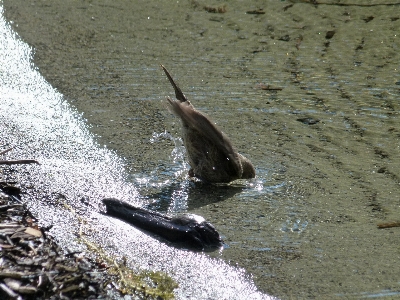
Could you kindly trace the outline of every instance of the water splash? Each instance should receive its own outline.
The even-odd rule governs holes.
[[[194,253],[172,247],[118,220],[102,215],[98,207],[104,197],[116,197],[136,205],[146,205],[139,195],[136,183],[128,181],[125,169],[124,160],[108,149],[99,147],[90,133],[81,114],[72,109],[63,96],[54,89],[40,74],[32,64],[32,49],[18,38],[4,20],[2,6],[0,6],[0,102],[2,106],[0,113],[0,142],[5,148],[14,147],[13,151],[8,154],[8,159],[27,158],[40,160],[41,166],[14,166],[7,169],[7,175],[20,183],[25,192],[24,199],[43,225],[54,225],[51,232],[63,248],[73,251],[85,251],[85,247],[77,242],[75,233],[81,229],[82,224],[80,220],[85,219],[85,225],[82,229],[88,239],[104,247],[107,253],[119,257],[126,257],[127,264],[133,268],[168,272],[180,285],[175,294],[177,299],[272,299],[268,296],[259,292],[250,278],[243,270],[231,266],[219,259],[212,259],[201,253]],[[184,193],[176,196],[184,197]]]
[[[299,219],[291,220],[293,219],[288,219],[285,224],[282,225],[281,231],[284,232],[295,232],[299,233],[303,232],[306,228],[308,224],[308,221],[303,221]]]
[[[171,140],[174,144],[174,147],[171,153],[171,157],[174,163],[181,163],[182,165],[187,166],[187,164],[185,160],[186,150],[183,144],[183,142],[182,138],[178,138],[174,137],[168,132],[166,130],[163,132],[159,133],[153,132],[152,137],[150,140],[151,143],[155,143],[163,139]]]

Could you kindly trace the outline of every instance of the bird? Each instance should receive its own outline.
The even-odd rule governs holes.
[[[176,101],[167,96],[167,102],[170,109],[177,116],[181,119],[182,125],[182,129],[183,143],[186,149],[186,153],[190,167],[189,176],[197,178],[204,182],[215,183],[228,183],[238,179],[250,179],[256,176],[255,169],[251,161],[241,154],[237,152],[227,135],[218,128],[210,118],[196,109],[193,106],[173,79],[167,69],[162,64],[161,67],[169,80],[175,91]]]

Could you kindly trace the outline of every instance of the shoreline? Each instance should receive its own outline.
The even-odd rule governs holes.
[[[50,228],[43,228],[38,225],[39,220],[34,217],[20,197],[21,190],[15,183],[11,185],[1,176],[3,170],[0,168],[0,248],[2,252],[2,261],[0,269],[0,296],[12,299],[63,299],[67,298],[80,299],[121,299],[128,295],[133,299],[174,299],[173,289],[177,287],[176,283],[164,273],[148,272],[136,273],[125,266],[124,262],[108,257],[99,247],[85,239],[81,232],[77,238],[87,247],[86,251],[70,252],[66,249],[62,249],[53,237],[47,233]],[[149,280],[153,282],[150,287]]]
[[[138,179],[151,180],[160,175],[168,179],[171,170],[169,153],[175,145],[167,138],[151,144],[152,133],[167,132],[180,137],[180,125],[167,112],[162,102],[173,91],[158,64],[165,64],[196,107],[208,114],[232,139],[235,145],[254,163],[262,181],[263,192],[257,193],[242,188],[213,191],[205,187],[191,189],[182,178],[162,188],[142,184],[138,189],[140,195],[154,197],[155,205],[170,209],[170,199],[179,192],[184,192],[180,199],[212,199],[190,207],[190,212],[204,216],[223,234],[230,247],[206,257],[222,260],[231,266],[243,268],[260,291],[287,299],[294,295],[300,298],[371,295],[384,294],[382,282],[389,292],[398,289],[399,270],[391,268],[397,261],[398,228],[379,230],[376,224],[397,219],[399,214],[399,152],[399,74],[397,64],[399,60],[397,29],[400,19],[390,7],[349,7],[314,5],[302,1],[294,3],[271,2],[263,15],[245,14],[266,3],[233,1],[227,5],[225,13],[210,13],[194,5],[197,1],[165,3],[118,1],[101,3],[66,1],[33,1],[27,6],[23,0],[4,1],[4,14],[22,39],[35,49],[34,62],[39,71],[83,117],[99,145],[113,150],[124,160],[130,183]]]
[[[1,283],[0,290],[0,296],[16,299],[20,297],[27,299],[44,299],[55,298],[60,299],[64,296],[76,298],[95,299],[105,299],[109,297],[113,289],[116,294],[116,290],[106,283],[116,280],[108,275],[104,266],[86,257],[85,253],[65,253],[51,236],[47,235],[47,229],[38,226],[38,220],[34,217],[26,206],[19,198],[20,191],[18,187],[9,184],[0,176],[0,204],[1,210],[0,217],[2,262],[0,270]],[[8,194],[3,191],[7,190]]]

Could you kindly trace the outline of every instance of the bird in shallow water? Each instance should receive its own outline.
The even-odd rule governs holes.
[[[247,179],[255,177],[255,170],[251,162],[245,157],[237,152],[228,138],[207,116],[195,109],[174,81],[167,69],[162,64],[161,66],[175,90],[176,100],[172,100],[167,96],[168,103],[174,114],[181,118],[183,129],[183,140],[191,169],[189,171],[189,176],[211,183],[228,183],[237,179]]]

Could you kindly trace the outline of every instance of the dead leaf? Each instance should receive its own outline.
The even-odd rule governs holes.
[[[36,237],[40,237],[42,236],[42,232],[39,230],[29,227],[27,229],[26,227],[25,233],[32,235]]]

